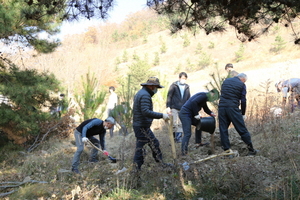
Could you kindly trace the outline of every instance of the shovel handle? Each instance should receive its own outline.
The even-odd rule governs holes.
[[[170,139],[172,151],[173,159],[175,160],[177,159],[175,146],[173,132],[173,117],[171,114],[168,126],[169,137]]]

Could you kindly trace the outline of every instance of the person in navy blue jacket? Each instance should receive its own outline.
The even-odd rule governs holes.
[[[184,104],[190,97],[190,89],[188,84],[186,84],[187,75],[184,71],[179,74],[179,80],[171,84],[167,95],[167,101],[166,105],[168,114],[172,114],[173,118],[173,134],[175,141],[176,142],[180,143],[182,139],[182,132],[183,132],[182,128],[182,124],[179,118],[179,113],[181,108]]]
[[[211,116],[215,117],[215,114],[209,109],[207,105],[207,101],[213,101],[213,99],[218,98],[218,90],[214,89],[208,92],[201,92],[197,93],[190,98],[182,107],[179,114],[180,119],[182,123],[183,131],[184,135],[182,140],[181,149],[182,155],[185,156],[188,152],[188,148],[189,142],[191,135],[191,125],[192,125],[196,126],[199,122],[201,116],[199,112],[203,108],[204,112]],[[195,129],[196,133],[196,137],[197,141],[195,141],[201,145],[201,130],[197,130],[197,128]]]
[[[110,154],[106,151],[105,142],[105,137],[106,131],[107,129],[111,129],[115,124],[115,120],[113,117],[109,117],[104,121],[103,121],[97,118],[90,119],[86,120],[79,125],[75,130],[74,133],[77,149],[77,150],[74,155],[72,163],[72,172],[79,174],[80,173],[78,169],[78,168],[80,161],[80,156],[84,149],[84,143],[85,143],[89,140],[97,147],[99,148],[99,143],[100,145],[104,155],[108,156]],[[94,148],[93,147],[89,162],[98,162],[97,158],[98,150]],[[94,137],[93,136],[95,135],[99,135],[99,137],[100,141]]]
[[[232,123],[244,142],[246,143],[249,151],[248,155],[254,155],[258,152],[253,147],[251,136],[246,127],[244,121],[246,119],[245,115],[246,109],[246,87],[245,83],[247,79],[247,74],[241,73],[234,77],[226,79],[223,83],[221,87],[221,94],[219,103],[218,108],[219,128],[220,132],[221,144],[224,151],[229,150],[231,147],[228,134],[228,126]],[[241,104],[241,109],[238,108]]]
[[[137,171],[141,170],[141,166],[143,165],[144,161],[144,145],[148,144],[152,151],[152,155],[155,161],[159,162],[163,165],[166,164],[162,162],[162,154],[159,145],[160,145],[158,140],[155,136],[150,127],[152,123],[153,119],[159,119],[163,118],[165,120],[169,119],[169,115],[165,113],[161,113],[153,111],[152,96],[156,93],[158,88],[164,88],[160,84],[159,79],[155,77],[150,77],[146,83],[142,83],[141,86],[143,86],[136,94],[134,98],[133,109],[133,129],[135,134],[136,140],[136,145],[134,159],[134,163]]]

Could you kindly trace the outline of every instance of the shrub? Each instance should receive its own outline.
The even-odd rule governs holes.
[[[235,52],[235,61],[238,62],[244,60],[244,53],[245,49],[243,44],[240,44],[240,46],[237,52]]]
[[[286,47],[286,43],[281,36],[277,35],[275,39],[275,43],[272,43],[272,47],[270,48],[270,52],[277,53],[284,49]]]

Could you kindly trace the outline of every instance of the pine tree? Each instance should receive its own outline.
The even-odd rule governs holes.
[[[79,111],[78,111],[81,116],[83,115],[83,120],[85,120],[96,117],[101,117],[101,115],[103,112],[103,110],[101,111],[99,116],[98,116],[96,112],[100,107],[100,106],[104,101],[106,93],[103,89],[98,89],[99,85],[94,73],[90,75],[90,72],[86,74],[85,79],[84,76],[81,76],[83,90],[78,90],[75,95],[75,100],[77,103],[79,107]]]
[[[27,141],[27,139],[33,139],[36,135],[40,134],[40,124],[49,119],[50,115],[48,111],[50,107],[58,104],[58,98],[50,95],[59,90],[59,82],[53,74],[49,74],[46,72],[40,73],[34,69],[29,69],[21,70],[16,66],[11,63],[8,65],[1,61],[0,62],[0,92],[2,96],[7,98],[8,102],[2,102],[0,105],[0,127],[11,139],[20,140],[15,142],[20,143]]]

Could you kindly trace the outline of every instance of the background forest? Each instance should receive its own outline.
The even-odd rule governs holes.
[[[10,193],[4,199],[202,199],[300,199],[299,176],[300,151],[299,144],[299,111],[289,112],[288,105],[282,117],[276,118],[269,109],[281,105],[281,95],[276,93],[274,85],[279,79],[298,78],[300,48],[295,46],[293,36],[288,34],[286,28],[273,26],[269,33],[257,39],[243,43],[237,39],[235,30],[228,27],[228,32],[208,34],[198,29],[191,31],[180,31],[174,34],[170,33],[168,19],[146,10],[129,15],[122,24],[106,24],[89,28],[85,33],[65,36],[55,52],[43,55],[33,51],[23,51],[16,46],[15,51],[1,56],[9,58],[22,69],[36,70],[40,73],[53,73],[59,82],[53,96],[66,93],[71,112],[66,113],[56,121],[47,123],[42,126],[47,138],[37,145],[16,145],[2,135],[0,163],[0,181],[3,186],[0,193]],[[115,86],[121,102],[131,102],[134,93],[140,88],[140,83],[145,82],[149,76],[157,76],[165,87],[154,98],[154,110],[165,113],[165,101],[167,90],[170,84],[178,79],[178,74],[182,71],[187,72],[192,94],[205,90],[208,83],[213,81],[211,74],[218,74],[222,77],[226,77],[225,63],[233,63],[235,70],[248,74],[247,88],[248,92],[247,126],[252,134],[255,147],[260,150],[259,156],[245,157],[246,149],[234,129],[229,129],[233,149],[239,151],[240,156],[233,159],[216,158],[206,162],[192,163],[211,154],[211,147],[195,148],[192,144],[190,158],[177,158],[178,165],[175,171],[162,169],[154,163],[148,149],[144,168],[139,180],[130,173],[135,144],[134,134],[130,129],[130,121],[126,121],[130,134],[125,136],[116,132],[113,138],[107,137],[107,146],[111,154],[120,160],[115,164],[109,163],[104,157],[99,164],[87,164],[89,145],[81,159],[83,175],[79,177],[70,173],[70,164],[75,148],[72,130],[85,117],[79,102],[88,102],[84,98],[88,90],[95,90],[95,96],[99,98],[96,117],[106,118],[105,109],[109,86]],[[161,144],[165,161],[173,162],[167,126],[163,120],[155,120],[153,128]],[[217,154],[222,151],[219,142],[218,129],[213,136],[216,145],[215,150]],[[5,186],[16,181],[20,183],[14,189]],[[184,162],[190,163],[190,169],[184,170],[182,166]],[[204,133],[203,140],[210,141],[211,135]],[[117,173],[124,168],[129,169],[122,173]],[[295,22],[294,27],[299,28],[299,23]],[[29,146],[33,151],[26,151]],[[180,146],[175,147],[179,153]],[[69,115],[75,117],[70,120]]]

